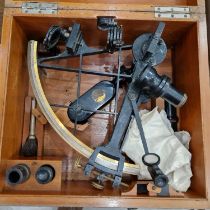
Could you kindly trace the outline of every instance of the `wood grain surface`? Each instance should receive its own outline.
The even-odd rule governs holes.
[[[4,4],[4,0],[0,0],[0,40],[1,40],[2,24],[3,20],[3,16]],[[1,41],[0,41],[0,42],[1,42]]]
[[[113,207],[148,207],[156,208],[160,207],[179,208],[209,208],[210,160],[208,153],[210,146],[210,132],[208,128],[210,121],[210,115],[208,109],[208,105],[210,101],[209,84],[209,70],[208,66],[205,15],[194,13],[190,19],[156,19],[153,12],[138,12],[142,5],[135,10],[135,0],[131,5],[119,4],[118,11],[116,7],[106,9],[108,4],[94,4],[77,3],[72,4],[72,10],[60,10],[57,15],[23,14],[20,8],[6,8],[4,15],[1,51],[2,59],[0,75],[1,80],[0,87],[0,139],[1,151],[0,183],[1,189],[0,204],[27,205],[78,206]],[[32,95],[29,85],[28,71],[26,64],[26,51],[28,41],[32,39],[41,41],[48,28],[53,24],[68,26],[76,21],[81,23],[85,39],[89,45],[102,46],[106,43],[106,33],[96,30],[96,15],[116,15],[125,29],[125,41],[131,43],[139,34],[154,30],[159,20],[166,21],[166,28],[163,35],[170,49],[164,63],[158,67],[158,71],[173,77],[175,84],[188,93],[189,101],[180,113],[180,129],[188,129],[192,135],[192,139],[190,147],[193,156],[192,165],[194,176],[192,180],[192,187],[185,193],[183,198],[176,197],[160,198],[145,196],[123,196],[120,190],[112,189],[111,184],[107,181],[105,191],[99,191],[91,187],[88,178],[83,176],[82,170],[74,168],[74,162],[78,154],[72,148],[68,146],[49,124],[46,124],[43,130],[43,149],[40,153],[44,160],[48,155],[63,159],[61,172],[62,182],[61,190],[54,192],[50,190],[46,191],[14,191],[10,189],[6,191],[2,188],[4,184],[5,161],[14,159],[19,153],[22,140],[24,116],[24,102],[26,97]],[[59,73],[47,70],[47,74],[39,74],[42,81],[42,87],[47,98],[50,103],[65,103],[75,99],[76,82],[77,78],[75,74]],[[108,116],[96,115],[90,120],[90,124],[84,132],[77,132],[76,136],[84,143],[92,148],[107,141],[111,132],[112,123]],[[106,57],[102,56],[95,56],[93,60],[85,59],[84,66],[87,70],[92,68],[104,71],[112,70],[116,62],[116,55]],[[82,84],[81,93],[100,80],[96,77],[82,76]],[[172,0],[176,5],[187,4],[194,6],[203,1],[196,1]],[[132,59],[131,52],[123,54],[123,61],[129,65]],[[64,65],[78,65],[78,59],[74,61],[63,62]],[[7,1],[7,5],[12,2],[18,5],[22,1]],[[148,3],[143,9],[152,8]],[[160,4],[164,5],[167,1],[161,0]],[[129,180],[136,182],[136,176]],[[112,110],[112,106],[106,108]],[[59,1],[62,5],[66,3]],[[149,109],[152,104],[148,104]],[[67,128],[70,132],[72,129]]]

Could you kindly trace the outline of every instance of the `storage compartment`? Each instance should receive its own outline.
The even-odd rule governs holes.
[[[33,191],[33,189],[25,191],[5,188],[5,164],[6,160],[20,159],[19,154],[23,138],[25,105],[25,100],[28,95],[33,96],[31,91],[27,67],[27,45],[29,40],[42,41],[47,31],[51,25],[59,25],[67,27],[75,22],[80,23],[84,38],[88,46],[103,47],[106,43],[106,33],[97,30],[96,18],[79,18],[79,14],[73,18],[74,12],[70,17],[61,14],[57,17],[47,16],[40,17],[37,15],[31,16],[20,14],[4,19],[2,43],[5,50],[2,55],[6,62],[2,68],[2,96],[1,110],[2,115],[1,152],[1,191],[0,202],[5,204],[18,204],[21,200],[23,204],[44,205],[55,205],[119,207],[143,207],[193,207],[204,208],[208,205],[207,170],[207,160],[209,135],[206,127],[209,123],[206,103],[209,99],[209,93],[203,94],[203,91],[209,91],[209,74],[207,65],[206,45],[205,38],[201,43],[201,22],[194,20],[187,21],[181,20],[177,21],[169,20],[164,21],[166,25],[163,35],[168,47],[167,57],[157,69],[160,74],[166,74],[173,78],[173,82],[177,88],[187,93],[188,97],[187,103],[179,110],[179,129],[189,131],[192,137],[190,144],[190,151],[192,155],[192,170],[193,174],[191,188],[181,197],[152,197],[140,195],[132,196],[123,196],[121,190],[114,190],[109,183],[103,191],[98,191],[91,186],[88,178],[84,176],[82,169],[75,169],[73,166],[78,154],[60,138],[48,123],[44,127],[43,153],[39,157],[46,160],[49,156],[62,160],[62,185],[60,190]],[[40,73],[44,92],[50,104],[66,104],[76,98],[77,78],[75,73],[59,72],[52,70],[48,70],[44,73]],[[76,133],[77,137],[92,149],[110,138],[112,121],[108,115],[94,115],[91,119],[88,129]],[[119,24],[123,26],[125,44],[132,44],[137,37],[143,33],[152,32],[156,29],[159,21],[138,18],[129,20],[121,15],[118,19]],[[97,55],[90,57],[84,57],[83,68],[103,71],[113,69],[117,64],[117,53],[104,55]],[[98,82],[102,77],[87,75],[82,75],[81,94]],[[159,5],[171,4],[182,5],[197,5],[197,1],[178,0],[180,1],[159,1]],[[122,63],[132,64],[132,51],[124,51],[122,58]],[[63,62],[63,64],[79,67],[79,58]],[[135,175],[130,183],[135,183]],[[60,108],[52,108],[55,112]],[[145,5],[149,1],[142,1]]]

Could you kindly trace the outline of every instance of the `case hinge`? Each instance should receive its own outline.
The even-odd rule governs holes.
[[[190,18],[191,16],[190,12],[190,8],[188,7],[155,7],[155,17],[158,18]]]
[[[22,4],[22,11],[23,13],[34,14],[57,14],[58,7],[57,3],[49,3],[41,2],[43,3],[35,2],[26,2]]]

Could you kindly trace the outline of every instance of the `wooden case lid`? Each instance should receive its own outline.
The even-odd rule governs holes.
[[[131,9],[131,10],[135,9],[142,12],[147,11],[155,11],[155,7],[187,7],[192,8],[191,10],[192,12],[201,13],[201,11],[204,11],[205,5],[205,0],[149,0],[151,1],[145,0],[59,0],[55,1],[49,0],[37,0],[33,1],[25,0],[5,0],[5,7],[22,7],[23,3],[29,2],[46,3],[56,3],[59,10],[60,9],[91,9],[95,10],[100,9],[103,5],[103,9],[108,10],[118,10],[118,11],[122,9],[127,11]],[[199,6],[199,9],[195,9],[198,8]]]

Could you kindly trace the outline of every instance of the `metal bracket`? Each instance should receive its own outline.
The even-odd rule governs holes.
[[[32,14],[57,14],[58,7],[57,3],[46,3],[30,2],[26,2],[22,4],[22,11],[23,13]]]
[[[191,16],[190,12],[190,8],[188,7],[155,7],[155,17],[158,18],[180,18],[178,19],[183,18],[190,18]]]

